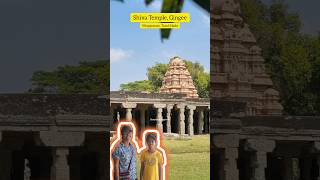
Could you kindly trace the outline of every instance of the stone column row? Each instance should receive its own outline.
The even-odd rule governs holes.
[[[196,106],[192,105],[179,104],[175,107],[177,107],[179,113],[178,116],[178,133],[180,134],[184,134],[186,133],[185,126],[185,109],[188,109],[188,122],[187,126],[189,135],[194,135],[194,126],[193,128],[194,120],[193,118],[194,114],[195,109],[196,111]],[[157,114],[156,115],[156,127],[162,130],[163,130],[163,124],[162,126],[163,118],[162,113],[164,108],[168,109],[167,110],[167,117],[166,122],[167,132],[171,134],[171,113],[173,109],[174,104],[164,104],[156,103],[158,104],[153,104],[153,106],[156,110]],[[198,119],[197,128],[200,135],[203,132],[205,127],[204,126],[209,124],[204,124],[208,121],[204,119],[209,117],[204,116],[204,109],[199,108],[198,110],[197,108],[198,114],[197,120]],[[137,107],[137,103],[122,103],[121,105],[126,111],[126,120],[131,121],[132,119],[132,110]],[[146,118],[145,113],[146,109],[145,106],[141,106],[140,113],[140,126],[141,128],[145,128],[146,124]],[[121,117],[117,117],[118,121]]]

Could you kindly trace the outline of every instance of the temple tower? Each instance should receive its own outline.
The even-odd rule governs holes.
[[[251,116],[256,115],[281,115],[283,107],[279,102],[279,93],[273,87],[272,79],[266,74],[264,60],[262,56],[261,49],[257,45],[256,39],[250,30],[248,25],[242,20],[239,1],[235,0],[217,0],[213,3],[211,17],[211,90],[213,97],[227,100],[247,102],[247,115]]]
[[[170,59],[170,61],[169,66],[164,78],[160,92],[167,93],[177,93],[186,94],[187,97],[195,98],[199,98],[191,76],[184,62],[181,58],[177,57],[174,57]]]

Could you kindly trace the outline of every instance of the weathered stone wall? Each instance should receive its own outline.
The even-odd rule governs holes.
[[[41,94],[0,94],[0,115],[22,115],[45,116],[51,116],[65,114],[69,114],[84,115],[82,114],[91,115],[107,115],[109,110],[109,100],[104,97],[99,97],[98,95],[88,94],[75,94],[65,95],[47,94],[49,95]]]

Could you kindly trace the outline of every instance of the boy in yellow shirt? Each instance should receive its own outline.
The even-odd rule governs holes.
[[[156,135],[152,134],[148,134],[146,137],[147,146],[147,150],[143,151],[141,155],[141,165],[140,176],[140,180],[163,180],[163,169],[162,171],[163,158],[162,154],[157,149],[157,140]]]

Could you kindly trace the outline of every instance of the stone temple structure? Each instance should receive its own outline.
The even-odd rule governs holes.
[[[109,101],[105,96],[98,97],[98,95],[67,95],[41,94],[37,95],[33,94],[0,94],[0,180],[21,180],[25,179],[36,180],[104,180],[108,179],[108,143],[109,119],[108,115],[109,109]]]
[[[199,98],[191,77],[182,59],[175,57],[170,60],[169,68],[166,73],[160,93],[133,92],[127,91],[113,91],[110,93],[111,109],[111,115],[113,119],[113,127],[120,120],[133,120],[139,128],[141,130],[147,127],[152,127],[160,129],[166,134],[188,135],[189,136],[197,134],[209,133],[209,105],[210,107],[209,99],[205,98]]]
[[[282,108],[278,101],[279,93],[272,88],[272,83],[265,71],[261,54],[261,49],[257,46],[255,38],[242,18],[239,0],[212,0],[211,5],[211,107],[210,131],[211,135],[211,178],[217,180],[315,180],[320,179],[320,117],[308,117],[286,116],[281,115]]]
[[[182,59],[178,57],[175,57],[170,60],[168,70],[165,74],[165,75],[162,86],[160,90],[160,92],[167,93],[177,93],[186,94],[187,97],[191,97],[196,98],[198,97],[197,91],[193,83],[193,82],[192,78],[185,64]]]
[[[213,28],[211,28],[211,52],[213,61],[211,61],[212,97],[243,101],[247,101],[247,106],[246,115],[280,115],[283,109],[279,101],[279,93],[273,88],[273,84],[270,78],[266,73],[265,69],[264,60],[261,55],[261,49],[257,45],[256,39],[250,30],[247,24],[243,22],[241,15],[240,7],[239,3],[233,0],[215,0],[212,5],[213,9],[211,17]]]

